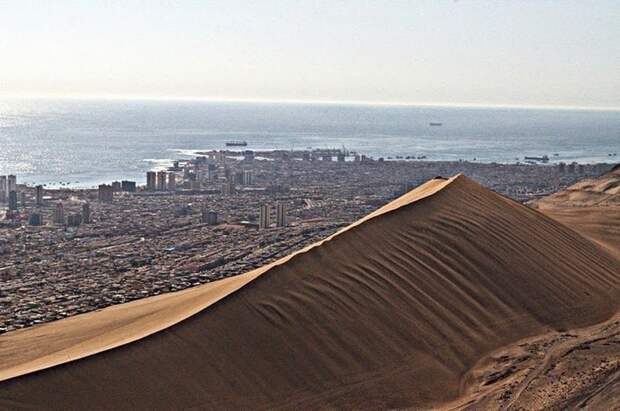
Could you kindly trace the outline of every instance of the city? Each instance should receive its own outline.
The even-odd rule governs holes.
[[[453,162],[374,159],[342,150],[261,151],[207,151],[192,160],[176,161],[170,169],[146,172],[146,186],[138,186],[134,181],[116,181],[91,189],[63,189],[47,190],[41,185],[33,187],[19,184],[16,175],[0,176],[0,203],[7,207],[6,216],[0,223],[0,279],[3,285],[0,295],[0,332],[6,332],[146,297],[179,290],[246,272],[275,260],[331,234],[431,178],[463,173],[497,192],[521,202],[526,202],[562,189],[583,178],[605,173],[612,165],[559,164],[555,165],[482,163],[462,161]]]

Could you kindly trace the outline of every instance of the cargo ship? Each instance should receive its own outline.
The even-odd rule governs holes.
[[[541,156],[543,157],[531,156],[526,156],[523,158],[527,161],[540,161],[545,163],[549,161],[549,157],[546,155]]]
[[[225,143],[227,147],[228,146],[247,146],[247,142],[245,141],[229,141]]]

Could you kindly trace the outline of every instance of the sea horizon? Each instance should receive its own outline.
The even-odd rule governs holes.
[[[556,104],[517,103],[488,103],[466,102],[426,102],[404,101],[354,100],[306,99],[221,97],[198,96],[116,95],[92,95],[88,94],[82,95],[48,95],[42,94],[24,95],[0,94],[0,102],[8,100],[17,100],[34,101],[38,100],[75,101],[113,101],[120,102],[124,101],[147,102],[164,102],[228,103],[271,104],[357,106],[400,107],[440,108],[469,108],[492,109],[557,110],[580,111],[605,111],[620,112],[620,106],[587,106]]]
[[[55,187],[87,188],[115,180],[128,179],[143,183],[145,171],[166,168],[174,161],[191,158],[201,151],[226,149],[225,142],[229,140],[247,140],[247,149],[260,150],[326,148],[347,148],[375,158],[405,156],[425,157],[426,161],[467,161],[508,163],[523,162],[525,156],[550,156],[550,162],[616,163],[620,149],[620,118],[613,109],[494,106],[355,103],[284,101],[224,101],[187,99],[41,98],[0,97],[0,175],[17,174],[20,182]],[[441,126],[431,127],[430,122],[440,122]]]

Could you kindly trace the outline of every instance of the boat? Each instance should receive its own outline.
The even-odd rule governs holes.
[[[227,147],[228,146],[247,146],[247,142],[245,141],[229,141],[225,143]]]
[[[442,126],[442,123],[440,122],[430,122],[429,125],[432,126]]]
[[[535,161],[540,161],[545,163],[549,161],[549,157],[546,155],[545,155],[541,157],[531,156],[526,156],[525,155],[524,160]]]

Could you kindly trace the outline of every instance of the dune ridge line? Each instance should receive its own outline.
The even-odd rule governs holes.
[[[93,312],[79,315],[23,330],[15,331],[0,338],[0,381],[6,380],[66,363],[74,361],[131,343],[161,331],[187,319],[232,294],[264,273],[352,229],[367,221],[416,202],[433,195],[461,176],[461,173],[450,178],[435,178],[427,182],[327,237],[277,260],[249,272],[184,290],[112,306]],[[34,358],[22,359],[14,356],[14,352],[3,355],[3,348],[11,337],[32,336],[36,338],[56,331],[46,329],[74,322],[69,326],[80,325],[88,320],[98,321],[103,314],[112,314],[120,309],[141,309],[136,319],[116,327],[112,330],[106,330],[93,336],[85,336],[75,335],[69,344],[58,347],[44,347],[48,351],[41,355],[36,349]],[[191,298],[189,305],[186,301],[178,301],[183,304],[175,309],[168,317],[163,319],[158,315],[163,311],[172,309],[176,301],[181,299],[175,297]],[[11,366],[10,360],[20,363]]]

